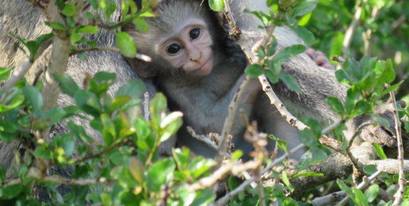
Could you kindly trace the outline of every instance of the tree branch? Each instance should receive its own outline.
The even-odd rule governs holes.
[[[22,79],[27,72],[28,72],[31,67],[32,63],[28,60],[26,60],[18,67],[14,70],[12,76],[6,81],[2,87],[0,87],[0,93],[4,94],[6,92],[13,87],[14,87],[17,82]]]
[[[325,196],[316,198],[312,200],[312,204],[315,206],[333,205],[342,198],[345,198],[346,194],[346,193],[342,191],[338,191]],[[362,181],[357,187],[358,189],[362,189],[367,188],[370,184],[370,183],[374,181],[378,175],[382,173],[379,171],[377,171],[368,178]],[[343,199],[342,199],[341,202],[345,200]]]
[[[342,47],[343,55],[345,58],[345,56],[348,52],[349,47],[352,40],[353,34],[354,33],[359,21],[362,11],[361,1],[359,0],[358,0],[355,7],[355,11],[354,16],[351,23],[347,29],[345,33],[344,41],[343,42]]]
[[[393,203],[393,206],[397,206],[401,204],[405,188],[405,184],[404,163],[404,155],[403,142],[401,132],[401,125],[398,112],[398,106],[396,100],[396,98],[394,92],[390,92],[390,95],[393,102],[394,110],[394,114],[395,130],[397,142],[398,154],[398,160],[399,164],[398,165],[399,171],[398,176],[399,174],[398,185],[398,189],[394,195],[395,199]]]

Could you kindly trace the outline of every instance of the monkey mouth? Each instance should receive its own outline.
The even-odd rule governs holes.
[[[206,75],[210,73],[212,69],[213,65],[213,62],[211,57],[207,59],[196,71],[197,74],[202,75]]]

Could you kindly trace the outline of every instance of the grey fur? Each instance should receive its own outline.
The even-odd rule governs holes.
[[[34,39],[42,34],[50,32],[50,30],[45,24],[45,18],[41,12],[41,9],[34,7],[29,1],[23,0],[14,0],[12,1],[0,1],[0,66],[11,67],[15,67],[21,64],[27,57],[18,46],[16,40],[8,35],[10,33],[29,39]],[[77,55],[70,57],[67,72],[81,87],[86,76],[94,74],[99,71],[106,71],[115,73],[117,77],[117,82],[109,89],[109,94],[113,95],[117,89],[131,79],[140,79],[134,71],[120,54],[115,52],[96,51],[87,52],[81,56]],[[35,62],[26,77],[30,83],[33,81],[35,76],[40,72],[45,70],[48,65],[50,54],[50,45]],[[1,142],[0,145],[0,165],[9,167],[18,146],[18,142],[8,143]],[[101,47],[113,47],[114,39],[114,33],[103,31],[94,37]],[[96,141],[100,141],[100,135],[90,128],[87,120],[75,119],[76,122],[84,126],[89,134],[94,137]],[[61,106],[72,104],[72,99],[62,93],[58,99],[58,105]],[[146,81],[146,85],[151,95],[156,92],[154,86],[150,83]],[[164,152],[169,152],[174,144],[170,139],[169,145],[163,148]],[[116,15],[116,21],[118,21],[118,15]],[[133,117],[136,114],[128,114]]]
[[[171,109],[180,110],[184,113],[184,127],[189,126],[193,128],[197,134],[221,133],[228,110],[228,106],[237,91],[247,63],[245,55],[235,43],[227,39],[225,33],[215,31],[220,31],[220,27],[211,16],[208,10],[198,1],[192,1],[182,0],[176,1],[172,0],[159,6],[159,18],[149,21],[151,30],[147,33],[142,33],[128,27],[138,45],[143,44],[139,51],[153,57],[153,62],[163,62],[161,63],[153,63],[149,68],[136,67],[135,69],[145,74],[153,71],[155,82],[159,89],[166,94],[170,102]],[[174,28],[178,28],[183,21],[187,19],[198,18],[197,10],[201,11],[200,16],[207,24],[214,41],[213,50],[215,61],[214,68],[208,76],[196,77],[183,73],[178,73],[179,68],[170,68],[155,51],[156,43],[159,39],[153,38],[164,38],[173,32]],[[237,114],[231,135],[235,137],[235,146],[248,152],[251,147],[241,138],[247,122],[240,118],[244,114],[258,120],[262,131],[271,132],[288,139],[291,146],[295,146],[299,143],[297,139],[297,132],[284,121],[278,115],[265,97],[260,93],[261,89],[257,80],[253,80],[251,84],[244,93],[246,96],[239,108],[241,114]],[[213,157],[217,152],[191,137],[183,127],[178,135],[178,144],[187,146],[198,154]],[[146,42],[145,35],[151,43]],[[160,30],[169,27],[168,31]]]

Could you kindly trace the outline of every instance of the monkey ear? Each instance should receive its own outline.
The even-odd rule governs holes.
[[[130,59],[131,58],[126,58],[129,64],[132,68],[137,73],[139,77],[144,78],[151,78],[157,76],[157,72],[155,68],[152,63],[143,61],[143,60],[138,59],[134,58]]]

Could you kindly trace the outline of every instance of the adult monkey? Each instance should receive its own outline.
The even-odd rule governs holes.
[[[154,77],[157,85],[168,97],[171,103],[172,109],[184,111],[185,124],[192,127],[198,134],[207,134],[213,132],[221,133],[222,127],[228,111],[228,105],[237,91],[242,78],[246,62],[244,54],[233,42],[229,41],[212,14],[198,1],[176,0],[169,0],[161,3],[157,9],[158,17],[153,19],[148,19],[149,31],[145,33],[136,31],[132,25],[125,28],[134,38],[138,45],[139,51],[152,57],[152,64],[139,65],[137,60],[129,60],[142,77]],[[241,112],[248,116],[251,115],[259,121],[262,130],[268,132],[280,132],[291,129],[273,114],[271,106],[263,95],[258,95],[261,89],[257,80],[251,80],[240,105]],[[305,90],[318,89],[308,93],[307,95],[321,94],[314,101],[324,105],[325,96],[341,96],[345,93],[343,86],[338,85],[332,72],[329,82],[320,79],[328,74],[328,70],[322,69],[322,76],[314,78],[321,81],[311,83],[308,79],[308,85],[302,85]],[[179,142],[188,146],[197,153],[211,157],[217,153],[210,148],[190,137],[185,128],[179,134]],[[279,44],[290,44],[284,37],[296,42],[303,43],[298,37],[286,28],[277,28]],[[240,118],[236,118],[231,135],[241,137],[244,130],[246,122],[240,121]],[[298,101],[297,94],[289,92],[282,84],[278,88],[282,95],[290,98],[291,103]],[[324,93],[322,88],[312,84],[322,83],[327,83],[331,89],[341,87],[341,95],[335,90]],[[321,110],[315,107],[320,113],[312,115],[321,119],[323,115],[333,114],[327,106]],[[300,110],[307,111],[318,105],[308,105],[310,102],[303,102]],[[299,142],[294,140],[295,134],[290,132],[287,141],[294,146]],[[305,65],[319,67],[307,55],[308,59]],[[291,68],[302,73],[308,68],[304,65],[300,68]],[[245,146],[243,142],[238,139],[236,146]],[[279,135],[283,138],[287,137],[288,133]],[[299,78],[310,78],[300,74]]]
[[[40,8],[34,6],[29,1],[23,0],[17,0],[13,1],[0,1],[0,66],[7,67],[17,67],[26,61],[27,56],[19,46],[15,38],[9,36],[12,34],[28,39],[35,39],[39,36],[51,32],[51,29],[45,24],[46,18]],[[84,79],[98,71],[106,71],[116,73],[117,79],[116,83],[110,88],[109,93],[112,95],[121,85],[130,80],[135,79],[140,79],[121,55],[117,52],[97,51],[85,52],[81,57],[75,55],[71,56],[68,63],[67,74],[73,78],[81,86]],[[26,76],[27,80],[31,83],[47,68],[50,56],[50,44],[45,44],[44,52],[39,56]],[[0,142],[0,165],[9,168],[17,150],[19,143],[17,141],[10,143]],[[95,37],[100,47],[113,47],[114,39],[113,32],[103,31]],[[72,100],[66,96],[62,95],[58,98],[58,105],[63,106],[72,103]],[[86,126],[90,135],[96,139],[100,136]],[[154,87],[148,82],[144,82],[150,92],[154,93]],[[88,122],[84,120],[77,120],[83,125],[88,125]],[[169,148],[164,148],[167,152],[174,146],[170,143]],[[114,19],[118,21],[118,12]]]

